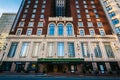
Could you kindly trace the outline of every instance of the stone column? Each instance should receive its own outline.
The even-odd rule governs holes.
[[[107,62],[105,63],[107,71],[109,71],[109,69],[111,69],[109,62]]]
[[[25,65],[24,69],[27,70],[29,63],[30,62],[26,62]]]
[[[98,69],[97,64],[96,62],[92,62],[93,70],[97,70]]]
[[[11,72],[14,72],[15,70],[16,65],[13,61],[11,68]]]

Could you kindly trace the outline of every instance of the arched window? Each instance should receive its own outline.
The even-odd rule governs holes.
[[[64,29],[63,30],[64,25],[62,24],[58,24],[58,35],[61,36],[63,35]]]
[[[55,25],[53,23],[49,25],[49,35],[54,35],[55,27]]]
[[[68,36],[72,36],[73,34],[73,29],[71,24],[67,24],[66,28],[67,26],[67,34]]]

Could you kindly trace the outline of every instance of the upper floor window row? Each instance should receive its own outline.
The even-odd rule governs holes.
[[[56,28],[56,25],[54,23],[50,23],[48,31],[48,33],[50,36],[54,36],[55,32],[55,29],[59,30],[57,32],[59,36],[63,36],[65,32],[64,31],[66,28],[66,33],[68,36],[72,36],[73,34],[73,27],[72,23],[67,23],[65,28],[64,29],[64,24],[60,23],[59,23]]]

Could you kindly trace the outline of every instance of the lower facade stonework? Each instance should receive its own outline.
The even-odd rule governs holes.
[[[86,61],[82,62],[78,62],[80,63],[76,62],[53,62],[49,63],[45,62],[47,63],[33,62],[3,62],[1,68],[0,66],[0,71],[5,72],[3,71],[14,72],[24,72],[26,73],[31,72],[46,73],[79,73],[77,74],[86,73],[94,73],[92,72],[97,71],[102,74],[107,73],[118,73],[120,71],[119,62],[115,61],[117,62],[89,62]]]

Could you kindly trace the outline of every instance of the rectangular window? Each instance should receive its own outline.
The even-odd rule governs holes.
[[[90,18],[90,15],[88,14],[85,15],[87,16],[85,17]]]
[[[75,56],[74,43],[73,42],[69,42],[68,45],[68,53],[69,57],[75,57]]]
[[[44,14],[41,14],[40,17],[42,20],[44,18]]]
[[[99,45],[99,43],[93,43],[94,51],[96,57],[102,57],[102,55]]]
[[[104,30],[102,28],[100,31],[100,35],[104,36],[105,34]]]
[[[22,30],[18,29],[16,35],[21,35]]]
[[[102,22],[97,22],[98,27],[103,27],[103,26]]]
[[[83,27],[83,22],[78,22],[78,26],[80,27]]]
[[[92,29],[89,30],[90,34],[90,35],[94,36],[95,34],[94,30]]]
[[[28,29],[27,32],[27,36],[30,36],[32,34],[32,30]]]
[[[54,53],[55,48],[54,47],[54,43],[53,42],[49,42],[48,45],[48,56],[51,57],[53,56],[55,52]]]
[[[43,27],[43,22],[38,22],[38,27]]]
[[[82,53],[83,57],[89,57],[90,56],[88,47],[88,43],[84,42],[81,43]]]
[[[10,49],[8,53],[8,57],[14,57],[14,55],[15,55],[18,44],[18,42],[12,42]]]
[[[57,46],[58,52],[58,56],[60,57],[64,56],[64,42],[58,42]]]
[[[33,51],[32,55],[33,57],[37,57],[40,49],[40,43],[36,43],[38,42],[34,43],[33,47]]]
[[[19,22],[19,26],[21,27],[24,27],[24,22]]]
[[[34,8],[37,8],[37,5],[34,5]]]
[[[81,15],[79,14],[76,16],[79,18],[81,18]]]
[[[35,18],[35,13],[34,15],[33,13],[31,18]]]
[[[36,13],[36,9],[33,9],[33,13]]]
[[[42,30],[37,30],[37,34],[39,37],[42,33]]]
[[[42,8],[41,13],[44,13],[46,11],[43,9]]]
[[[86,35],[85,34],[83,29],[80,30],[80,35],[82,36]]]
[[[111,47],[110,43],[104,43],[105,48],[107,55],[109,58],[113,58],[114,56],[114,54]]]
[[[28,26],[31,27],[35,26],[34,25],[34,22],[29,22]]]
[[[93,27],[93,23],[91,22],[87,22],[88,26],[89,27]]]
[[[28,42],[24,42],[22,45],[21,52],[20,53],[20,57],[26,57],[29,51],[29,43]]]

